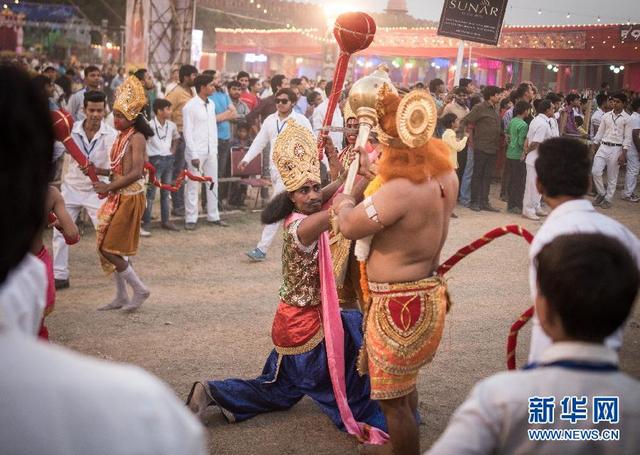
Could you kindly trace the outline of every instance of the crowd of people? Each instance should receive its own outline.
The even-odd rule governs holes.
[[[355,146],[358,120],[346,102],[349,86],[344,89],[330,129],[322,128],[332,84],[277,74],[265,84],[243,71],[223,82],[222,72],[181,65],[165,88],[157,85],[149,71],[105,73],[91,65],[84,68],[84,86],[73,94],[60,96],[60,68],[46,66],[33,78],[10,66],[0,67],[0,84],[7,93],[0,108],[13,122],[3,140],[3,161],[12,164],[5,183],[19,192],[0,192],[12,216],[1,221],[4,259],[0,264],[0,351],[10,363],[0,382],[0,436],[12,453],[88,451],[154,453],[204,453],[202,428],[161,384],[146,374],[90,360],[15,334],[13,328],[29,336],[46,333],[43,316],[55,291],[69,287],[68,245],[77,235],[75,220],[84,208],[96,228],[98,253],[103,269],[115,277],[116,297],[98,309],[136,311],[151,294],[129,261],[137,252],[140,236],[150,235],[156,187],[145,180],[145,160],[153,165],[161,182],[171,184],[185,174],[213,178],[209,184],[188,178],[184,190],[160,190],[160,227],[177,232],[176,219],[184,219],[184,230],[197,230],[201,205],[211,226],[228,227],[220,211],[244,205],[245,190],[231,177],[246,170],[258,156],[263,156],[261,174],[269,175],[273,196],[262,212],[263,232],[258,245],[246,254],[252,261],[263,261],[281,225],[284,229],[283,280],[272,330],[273,348],[259,378],[195,381],[186,402],[198,418],[213,405],[232,423],[263,413],[288,408],[309,395],[336,426],[366,444],[386,444],[397,454],[418,454],[417,372],[436,355],[450,305],[447,283],[436,271],[457,203],[474,211],[499,212],[490,197],[491,182],[499,176],[508,211],[535,220],[548,215],[530,247],[529,279],[535,314],[527,369],[495,375],[477,384],[428,453],[511,453],[553,449],[554,441],[534,441],[526,433],[532,421],[530,401],[533,396],[590,397],[616,394],[620,417],[595,421],[563,419],[557,406],[558,428],[609,428],[616,423],[625,436],[614,444],[623,454],[640,451],[640,440],[631,431],[639,424],[640,384],[617,369],[622,332],[640,287],[640,242],[629,229],[593,208],[611,208],[621,165],[627,166],[623,199],[636,203],[640,122],[640,97],[604,88],[596,95],[540,93],[530,81],[508,87],[479,87],[466,78],[448,94],[441,79],[415,85],[417,103],[435,102],[440,122],[434,140],[422,131],[410,142],[399,135],[400,106],[410,111],[412,98],[391,92],[379,96],[378,129],[362,151]],[[47,109],[67,109],[75,121],[70,137],[91,165],[81,165],[64,154],[66,144],[55,143]],[[63,414],[56,435],[20,438],[42,408]],[[52,261],[43,254],[42,235],[47,213],[55,212]],[[599,439],[561,446],[564,453],[606,450],[613,442]],[[346,191],[347,169],[355,158],[362,164],[352,192]],[[23,383],[25,377],[37,378],[54,371],[53,379],[37,384]],[[243,152],[237,166],[232,165],[232,149]],[[318,159],[317,135],[327,137]],[[60,191],[48,183],[55,176],[61,180]],[[19,147],[25,151],[19,157],[5,152]],[[27,391],[37,386],[39,393],[31,399]],[[594,201],[586,199],[593,182]],[[97,384],[103,394],[89,392]]]

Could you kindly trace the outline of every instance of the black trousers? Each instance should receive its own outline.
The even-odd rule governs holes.
[[[489,195],[490,185],[496,161],[496,154],[491,154],[478,150],[474,149],[474,165],[471,183],[471,205],[478,205],[482,207],[489,205]]]
[[[230,152],[230,140],[223,140],[219,139],[218,142],[218,178],[230,177],[231,173]],[[229,182],[219,184],[218,189],[218,200],[222,201],[228,197],[229,189]]]
[[[464,149],[461,151],[457,153],[458,167],[456,171],[460,184],[461,184],[467,162],[468,154],[467,149],[468,151],[468,145],[466,145]]]
[[[508,209],[516,208],[521,210],[522,209],[526,178],[526,164],[522,161],[518,159],[507,159],[507,165],[510,175],[508,193]]]

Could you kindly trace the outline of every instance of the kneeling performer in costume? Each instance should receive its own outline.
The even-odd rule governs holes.
[[[368,371],[371,383],[371,398],[378,400],[386,416],[393,452],[399,454],[419,454],[419,432],[414,416],[417,411],[417,397],[416,382],[419,369],[433,358],[440,341],[449,304],[446,282],[434,276],[448,231],[450,215],[456,203],[458,180],[449,159],[447,145],[436,139],[431,139],[437,118],[435,104],[425,91],[414,91],[401,99],[386,82],[377,93],[376,109],[379,141],[383,144],[382,156],[377,165],[378,174],[365,191],[366,199],[361,203],[346,194],[338,194],[333,202],[340,232],[348,239],[357,240],[355,254],[362,263],[361,272],[363,277],[365,336],[358,367],[361,373]]]
[[[148,288],[144,285],[132,267],[128,257],[136,254],[138,246],[141,220],[146,206],[144,170],[146,138],[155,135],[141,113],[147,102],[144,88],[136,77],[130,77],[119,87],[114,104],[114,125],[119,134],[111,149],[110,156],[111,165],[110,170],[97,169],[99,174],[105,173],[111,176],[111,183],[96,182],[92,185],[97,193],[108,193],[107,199],[98,211],[97,245],[103,269],[108,274],[114,272],[117,292],[114,301],[98,309],[104,310],[121,309],[131,311],[137,309],[150,295]],[[127,283],[132,287],[133,295],[129,300],[126,287]]]
[[[341,177],[324,188],[320,186],[320,169],[315,139],[309,130],[290,119],[286,129],[275,142],[273,160],[287,190],[276,195],[262,213],[262,223],[269,224],[284,220],[283,281],[280,291],[280,300],[272,326],[272,338],[275,348],[268,357],[261,376],[253,380],[232,379],[194,383],[187,403],[198,416],[210,405],[217,405],[229,422],[240,422],[261,413],[290,408],[306,395],[312,398],[337,427],[354,435],[362,442],[381,444],[386,440],[384,416],[378,404],[370,399],[369,378],[358,376],[356,369],[357,352],[362,343],[362,314],[358,311],[340,311],[332,272],[328,238],[329,212],[322,209],[322,203],[329,200],[345,179]],[[367,182],[362,182],[356,190],[361,196]]]

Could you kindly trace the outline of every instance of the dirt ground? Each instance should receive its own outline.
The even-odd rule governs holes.
[[[134,266],[152,292],[150,299],[134,314],[95,311],[97,307],[111,300],[114,294],[113,280],[103,275],[95,252],[93,231],[89,230],[70,253],[71,288],[58,292],[55,312],[46,319],[53,341],[77,351],[100,358],[136,364],[167,382],[182,400],[195,380],[235,377],[251,378],[259,375],[271,347],[270,330],[280,282],[280,239],[273,245],[265,263],[250,263],[244,252],[254,247],[260,235],[261,227],[258,213],[241,212],[227,214],[228,228],[212,227],[200,222],[196,231],[169,232],[154,228],[152,237],[143,239]],[[505,346],[509,327],[530,304],[527,279],[527,246],[521,237],[509,236],[500,239],[464,260],[447,275],[454,305],[449,315],[443,340],[434,361],[421,371],[417,382],[423,423],[420,428],[421,448],[426,450],[444,429],[451,414],[464,399],[476,381],[506,369]],[[216,409],[207,420],[208,445],[211,454],[334,454],[357,453],[357,445],[354,439],[337,430],[310,399],[305,398],[290,410],[262,415],[240,424],[228,424]],[[442,255],[443,260],[455,251],[493,228],[508,224],[519,224],[535,233],[541,223],[504,213],[505,204],[494,200],[503,213],[473,212],[459,206],[456,211],[460,218],[451,220],[450,233]],[[623,370],[640,379],[640,311],[637,306],[627,326],[621,357]],[[616,200],[614,208],[606,212],[640,235],[640,205]],[[528,326],[521,331],[517,358],[520,365],[526,360],[530,331]]]

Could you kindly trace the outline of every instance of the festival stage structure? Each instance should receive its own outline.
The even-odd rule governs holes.
[[[547,86],[558,91],[584,87],[596,88],[604,81],[608,81],[612,86],[640,90],[640,24],[586,24],[588,25],[504,26],[498,46],[465,43],[463,76],[469,75],[480,84],[502,85],[511,81],[531,80],[539,86]],[[266,74],[277,72],[305,75],[313,77],[320,73],[324,49],[331,41],[324,29],[304,28],[298,29],[290,27],[270,30],[215,28],[215,64],[231,71],[236,70],[235,66],[254,64],[254,70]],[[391,68],[391,79],[403,85],[439,77],[452,86],[459,40],[438,36],[436,27],[378,27],[376,38],[370,47],[360,53],[351,66],[351,79],[355,80],[370,73],[381,63],[385,63]],[[205,35],[213,31],[204,30]]]

